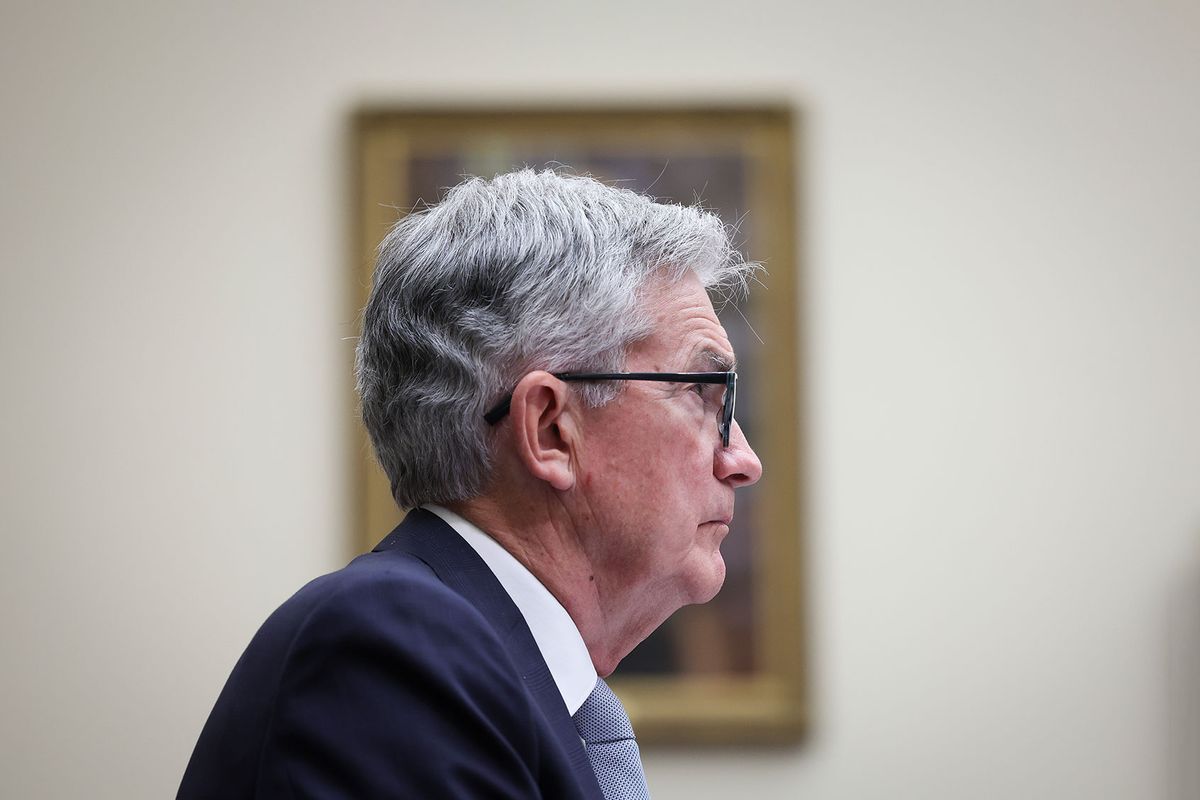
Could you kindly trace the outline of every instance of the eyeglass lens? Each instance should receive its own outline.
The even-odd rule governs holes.
[[[723,446],[728,449],[735,408],[736,398],[736,373],[730,372],[726,380],[726,389],[724,395],[723,414],[722,421],[719,427]]]

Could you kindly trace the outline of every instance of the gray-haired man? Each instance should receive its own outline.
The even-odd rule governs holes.
[[[665,204],[585,178],[527,170],[459,185],[438,205],[402,219],[383,241],[356,361],[363,418],[399,507],[416,510],[372,552],[303,588],[266,622],[238,663],[202,734],[180,789],[180,797],[640,798],[648,795],[629,721],[603,680],[631,650],[680,606],[712,599],[725,579],[719,547],[734,512],[734,489],[757,481],[762,467],[733,418],[734,354],[707,291],[742,289],[751,267],[737,259],[719,219],[693,208]]]

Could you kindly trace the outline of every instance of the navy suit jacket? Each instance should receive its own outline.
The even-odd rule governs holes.
[[[201,734],[179,789],[178,798],[535,798],[603,800],[571,718],[523,617],[487,566],[461,537],[433,513],[416,509],[374,549],[338,571],[312,581],[281,606],[262,626],[233,670]]]

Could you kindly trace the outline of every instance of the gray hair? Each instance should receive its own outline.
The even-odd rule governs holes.
[[[673,282],[693,270],[707,288],[723,293],[743,291],[754,266],[739,259],[725,226],[714,214],[692,207],[658,203],[645,196],[606,185],[588,177],[525,169],[486,180],[472,178],[452,189],[439,204],[401,218],[382,241],[356,354],[356,374],[362,417],[397,504],[402,508],[469,499],[483,492],[491,473],[490,430],[482,415],[531,370],[621,371],[629,346],[651,332],[639,295],[650,279],[660,273]],[[588,406],[609,402],[621,389],[610,383],[577,386]]]

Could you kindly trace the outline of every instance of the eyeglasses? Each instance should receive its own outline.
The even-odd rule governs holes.
[[[718,425],[723,447],[728,448],[734,416],[737,374],[733,371],[721,371],[717,372],[692,372],[678,373],[656,372],[604,373],[555,373],[554,377],[564,381],[648,381],[696,384],[725,385]],[[484,419],[490,425],[494,425],[509,413],[512,398],[511,394],[485,414]]]

